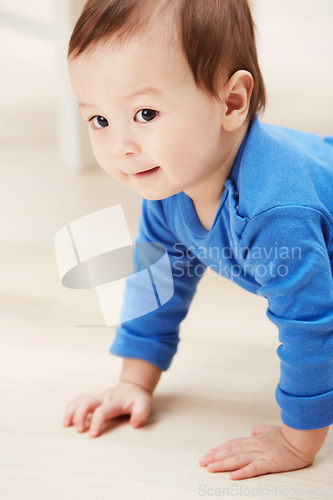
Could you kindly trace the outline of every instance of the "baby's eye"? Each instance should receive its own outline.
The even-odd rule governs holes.
[[[107,119],[102,116],[98,115],[91,117],[89,121],[90,122],[92,122],[94,127],[94,128],[99,129],[107,127],[109,124],[107,120]]]
[[[135,116],[136,121],[143,123],[152,121],[158,114],[158,111],[157,111],[150,109],[145,109],[138,111]]]

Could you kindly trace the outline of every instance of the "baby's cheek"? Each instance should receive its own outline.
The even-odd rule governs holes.
[[[128,185],[128,175],[125,174],[120,170],[116,168],[112,165],[112,161],[105,161],[103,158],[99,159],[96,158],[98,163],[103,170],[104,171],[113,178],[119,182],[123,183],[127,185]]]
[[[184,163],[188,157],[190,153],[188,145],[185,138],[180,135],[176,136],[170,134],[167,141],[163,141],[159,149],[159,153],[156,155],[158,160],[163,166],[169,166],[169,168],[178,171]],[[162,163],[163,160],[164,165]]]
[[[104,129],[97,131],[89,127],[89,135],[90,141],[94,155],[96,159],[100,166],[104,169],[110,160],[111,156],[111,152],[109,150],[108,141]]]
[[[110,175],[112,175],[112,167],[111,154],[109,155],[106,149],[100,146],[96,141],[92,141],[92,147],[95,158],[100,167]]]

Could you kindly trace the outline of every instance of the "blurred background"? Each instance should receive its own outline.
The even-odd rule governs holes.
[[[76,14],[85,3],[81,0],[0,0],[0,191],[1,216],[0,223],[0,289],[2,308],[5,313],[31,310],[33,302],[40,314],[49,314],[36,303],[46,297],[53,301],[67,293],[59,283],[53,252],[53,236],[63,225],[81,216],[104,207],[122,203],[131,231],[134,237],[141,202],[137,195],[114,181],[96,166],[89,153],[82,161],[86,168],[80,170],[80,160],[67,165],[60,144],[71,132],[76,105],[66,84],[66,45]],[[258,46],[261,65],[267,88],[268,102],[263,121],[325,134],[332,134],[333,42],[333,0],[251,0],[253,14],[258,30]],[[84,147],[90,147],[83,137]],[[73,150],[79,146],[73,141]],[[72,149],[70,140],[66,148]]]

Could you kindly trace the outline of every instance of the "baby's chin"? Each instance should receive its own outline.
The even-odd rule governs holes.
[[[170,192],[160,193],[142,193],[138,192],[139,195],[143,198],[150,201],[160,201],[171,197],[181,192],[180,188],[179,190],[170,190]]]

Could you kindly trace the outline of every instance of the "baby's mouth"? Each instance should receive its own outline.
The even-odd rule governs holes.
[[[136,177],[147,177],[151,175],[157,171],[157,170],[161,167],[157,166],[150,169],[133,174]]]

